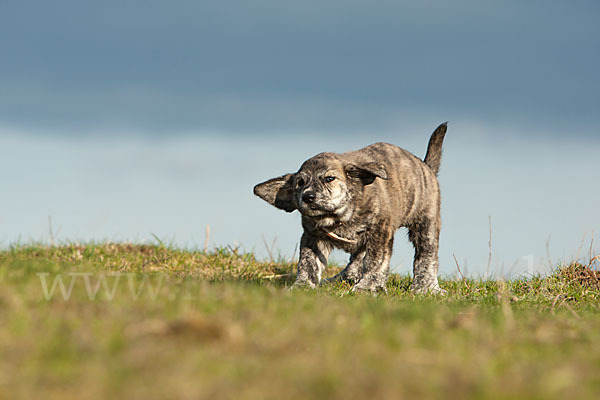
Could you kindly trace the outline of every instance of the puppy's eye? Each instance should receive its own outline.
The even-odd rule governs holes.
[[[332,176],[328,176],[324,178],[325,182],[329,183],[335,180],[336,178]]]
[[[299,187],[304,186],[305,182],[303,178],[299,178],[296,183],[297,183],[298,188]]]

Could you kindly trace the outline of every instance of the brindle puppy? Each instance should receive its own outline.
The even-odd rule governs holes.
[[[408,227],[409,237],[415,248],[412,291],[418,293],[444,293],[438,283],[438,243],[441,224],[440,213],[440,192],[437,177],[441,161],[442,144],[447,128],[445,122],[435,130],[430,139],[424,162],[406,150],[390,144],[377,143],[355,151],[341,154],[321,153],[304,162],[298,172],[271,179],[254,187],[255,194],[276,207],[291,212],[297,209],[302,215],[303,234],[301,242],[296,285],[315,287],[319,284],[332,247],[340,248],[351,254],[348,266],[332,279],[347,281],[354,285],[352,290],[385,291],[395,231],[401,227]]]

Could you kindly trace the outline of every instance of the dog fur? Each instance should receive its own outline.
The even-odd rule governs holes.
[[[356,151],[345,153],[321,153],[305,161],[297,172],[271,179],[254,187],[254,193],[272,205],[288,212],[298,210],[302,216],[303,233],[300,244],[300,255],[295,286],[316,287],[320,282],[330,253],[335,246],[351,254],[348,266],[331,280],[347,281],[353,285],[352,291],[385,292],[395,231],[401,227],[408,227],[408,235],[415,248],[412,291],[418,293],[444,293],[438,283],[438,245],[441,226],[440,211],[440,192],[437,177],[441,161],[442,144],[448,126],[444,122],[432,133],[424,161],[405,150],[392,144],[376,143]]]

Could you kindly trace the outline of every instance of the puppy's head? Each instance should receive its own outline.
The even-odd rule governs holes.
[[[291,212],[297,209],[303,216],[311,218],[321,226],[329,226],[341,221],[347,221],[351,216],[354,209],[353,204],[354,200],[364,186],[373,183],[376,178],[387,179],[387,174],[383,165],[372,162],[350,162],[333,153],[322,153],[304,162],[298,172],[281,176],[259,184],[254,187],[254,193],[264,200],[278,208]]]

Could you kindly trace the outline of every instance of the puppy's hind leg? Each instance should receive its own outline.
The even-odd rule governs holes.
[[[330,282],[334,282],[345,281],[354,284],[359,281],[362,274],[364,259],[366,252],[364,248],[352,254],[349,262],[345,269],[333,277],[330,278],[326,281]]]
[[[440,224],[425,219],[424,221],[413,225],[409,229],[409,238],[414,245],[415,251],[413,270],[413,282],[411,286],[411,291],[417,294],[444,294],[447,292],[440,288],[437,277],[439,266],[438,255]]]

